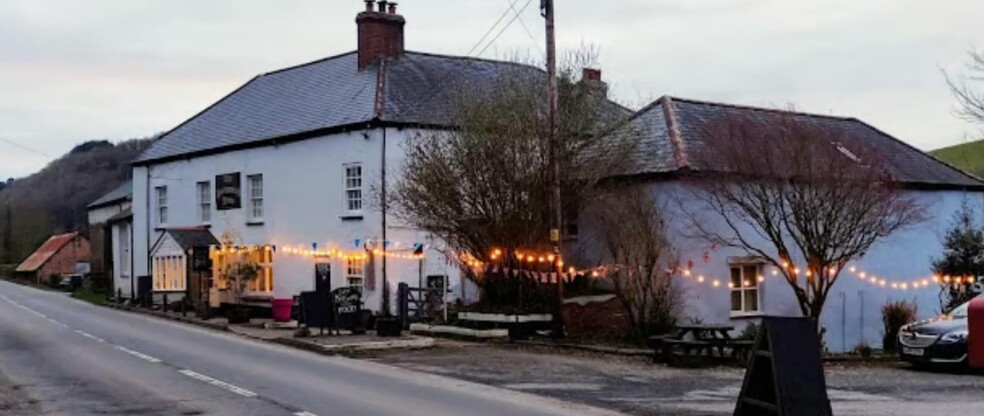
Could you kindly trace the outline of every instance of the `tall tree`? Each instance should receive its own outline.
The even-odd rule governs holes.
[[[452,95],[453,117],[450,122],[456,129],[422,134],[412,139],[407,146],[407,159],[390,198],[394,211],[406,221],[439,236],[455,251],[468,253],[481,260],[487,260],[495,247],[510,253],[517,249],[536,249],[546,251],[549,247],[550,211],[548,133],[544,97],[545,73],[531,66],[517,65],[509,74],[499,76],[492,89],[477,91],[470,85],[461,85]],[[603,142],[597,134],[628,116],[627,110],[607,100],[604,86],[595,80],[579,81],[575,78],[576,63],[559,72],[558,146],[556,150],[561,172],[561,186],[566,212],[571,212],[582,197],[608,172],[621,162],[628,143]],[[580,58],[571,62],[586,62]]]
[[[682,303],[679,287],[674,287],[670,271],[676,263],[677,257],[668,237],[665,220],[659,207],[645,190],[637,187],[613,187],[601,193],[599,197],[590,204],[585,213],[598,231],[610,264],[607,276],[612,282],[616,297],[624,309],[634,336],[641,341],[655,333],[664,333],[673,328]]]
[[[802,314],[818,322],[829,292],[848,263],[864,255],[873,244],[893,233],[924,220],[923,207],[901,190],[890,168],[875,150],[837,127],[788,112],[779,111],[753,116],[734,115],[709,123],[705,144],[695,154],[696,164],[710,169],[693,177],[694,200],[698,204],[687,211],[696,213],[693,229],[709,243],[738,248],[776,267],[795,293]]]
[[[965,118],[970,121],[984,125],[984,51],[970,51],[966,74],[959,77],[954,77],[944,73],[947,82],[952,92],[956,98],[961,108],[960,114]]]
[[[942,312],[947,313],[954,308],[971,299],[981,292],[975,283],[978,276],[984,276],[984,231],[975,219],[975,211],[965,202],[959,211],[955,213],[951,227],[943,238],[943,256],[933,260],[933,268],[936,275],[943,277],[940,282],[940,304]]]

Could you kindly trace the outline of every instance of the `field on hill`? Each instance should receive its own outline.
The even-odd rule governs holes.
[[[961,169],[984,178],[984,140],[980,140],[940,149],[930,152],[930,154]]]

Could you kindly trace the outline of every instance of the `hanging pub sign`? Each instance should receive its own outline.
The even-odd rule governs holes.
[[[221,211],[224,210],[241,209],[242,205],[241,178],[240,172],[218,175],[215,177],[215,187],[216,209]]]

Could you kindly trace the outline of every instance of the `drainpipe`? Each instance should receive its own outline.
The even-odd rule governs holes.
[[[147,169],[145,181],[146,183],[144,201],[145,205],[146,239],[146,271],[150,276],[151,258],[150,252],[151,228],[151,207],[150,200],[151,192],[150,190],[152,167],[151,165],[147,165]],[[137,276],[131,276],[131,279],[135,279]],[[135,295],[135,291],[132,295],[131,296]]]
[[[383,316],[390,316],[390,305],[387,272],[387,259],[386,252],[387,248],[386,244],[387,238],[387,204],[388,206],[387,193],[386,162],[387,136],[387,128],[383,125],[382,132],[382,149],[381,172],[382,181],[381,185],[382,217],[382,263],[382,301],[381,310]]]
[[[133,245],[133,226],[132,215],[131,220],[128,227],[129,229],[128,235],[125,237],[129,239],[128,245],[130,253],[129,254],[131,258],[129,265],[130,271],[129,269],[128,273],[130,280],[131,292],[130,294],[131,304],[135,296],[135,277],[133,272],[134,268],[134,261],[135,259]]]

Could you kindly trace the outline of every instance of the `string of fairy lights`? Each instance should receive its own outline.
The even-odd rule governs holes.
[[[853,265],[843,269],[847,274],[867,283],[873,287],[902,291],[922,289],[942,285],[971,284],[978,281],[974,276],[931,275],[912,279],[902,280],[890,279],[867,271]],[[542,272],[544,266],[554,266],[563,275],[572,276],[583,275],[593,277],[603,277],[624,267],[619,265],[610,265],[581,269],[569,267],[564,274],[564,262],[562,258],[551,253],[543,253],[532,250],[518,250],[513,254],[519,265],[536,272]],[[723,279],[707,276],[691,267],[666,270],[672,275],[699,284],[705,284],[715,288],[735,288],[737,284],[730,279]],[[744,277],[737,283],[742,287],[750,287],[756,284],[765,282],[767,268],[772,276],[783,278],[780,267],[774,266],[760,266],[760,274],[753,277]],[[782,264],[792,276],[812,278],[814,273],[809,270],[802,270],[796,265],[787,262]],[[470,255],[464,254],[459,257],[464,264],[475,269],[483,269],[487,264]],[[506,254],[500,249],[493,249],[488,257],[493,263],[504,261]],[[839,271],[832,267],[828,272],[833,276]]]
[[[370,248],[368,244],[355,250],[347,251],[335,247],[319,248],[317,242],[309,245],[297,244],[289,245],[221,245],[211,247],[214,253],[248,253],[252,251],[265,250],[286,255],[315,259],[365,260],[372,256],[419,261],[425,258],[424,245],[414,243],[409,249],[393,250]],[[625,267],[618,265],[606,265],[580,269],[569,267],[565,270],[565,263],[562,257],[554,253],[534,250],[517,250],[512,253],[516,265],[523,269],[539,273],[554,274],[559,273],[567,278],[582,275],[594,278],[604,277]],[[922,289],[942,285],[971,284],[978,281],[974,276],[934,275],[905,280],[897,280],[874,274],[855,266],[848,266],[843,271],[873,287],[903,291]],[[766,273],[777,278],[785,278],[780,267],[785,268],[791,276],[813,278],[813,271],[802,270],[794,264],[784,263],[780,266],[760,266],[758,276],[744,277],[737,283],[742,287],[751,287],[766,280]],[[670,275],[715,288],[736,288],[736,283],[731,279],[724,279],[708,276],[691,267],[666,270]],[[457,257],[461,264],[476,271],[484,270],[488,265],[506,264],[508,254],[501,249],[495,248],[488,254],[489,262],[485,262],[466,252],[459,253]],[[837,274],[837,269],[831,268],[828,273]],[[360,240],[356,240],[356,246],[360,246]]]
[[[414,245],[411,249],[395,250],[386,250],[378,248],[359,248],[355,250],[347,251],[335,247],[327,248],[319,248],[317,242],[309,245],[300,244],[286,245],[267,244],[263,245],[216,245],[211,248],[214,253],[225,254],[246,254],[263,250],[284,255],[314,259],[327,259],[336,258],[346,260],[367,260],[371,254],[377,257],[412,260],[422,260],[426,258],[423,245]]]

